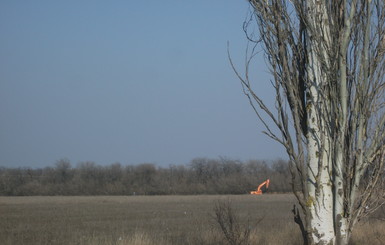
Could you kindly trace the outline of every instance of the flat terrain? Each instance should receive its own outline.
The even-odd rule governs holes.
[[[214,208],[217,202],[230,203],[238,217],[242,227],[247,228],[251,231],[250,240],[253,244],[301,244],[299,230],[293,220],[291,211],[295,202],[294,196],[288,194],[268,194],[260,196],[242,195],[223,196],[219,195],[181,196],[103,196],[81,197],[0,197],[0,238],[1,244],[131,244],[139,245],[158,244],[226,244],[223,236],[215,219]],[[366,237],[373,237],[373,245],[385,237],[384,224],[378,221],[358,228],[359,232],[355,239],[358,245],[360,240]]]

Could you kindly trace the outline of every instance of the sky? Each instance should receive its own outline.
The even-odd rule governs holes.
[[[237,160],[286,158],[282,147],[262,133],[263,125],[259,122],[242,91],[240,83],[231,68],[227,55],[227,43],[229,42],[231,55],[236,66],[242,71],[247,43],[242,25],[250,10],[246,0],[204,0],[124,1],[72,0],[60,1],[44,0],[34,1],[8,0],[0,3],[0,167],[39,167],[50,166],[64,157],[74,164],[86,161],[92,161],[103,166],[117,162],[125,164],[153,163],[160,166],[167,166],[171,164],[187,164],[196,157],[218,158],[223,157]],[[253,63],[253,71],[256,75],[254,89],[271,105],[275,104],[266,65],[262,55]]]

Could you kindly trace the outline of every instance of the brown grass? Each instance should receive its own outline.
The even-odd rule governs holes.
[[[133,245],[164,245],[168,244],[205,245],[226,244],[223,236],[214,218],[214,205],[219,200],[229,200],[243,223],[249,221],[251,244],[302,244],[299,230],[293,220],[291,211],[294,200],[293,196],[288,194],[275,195],[275,194],[257,196],[246,195],[234,196],[166,196],[68,197],[0,197],[0,238],[1,244],[40,244],[77,244],[81,245],[102,244]],[[384,239],[385,223],[378,220],[361,224],[354,235],[354,244],[361,244],[361,240],[368,244],[376,244],[377,240]],[[373,243],[368,242],[368,238],[372,239]]]

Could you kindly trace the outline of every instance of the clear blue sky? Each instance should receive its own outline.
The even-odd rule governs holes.
[[[118,162],[125,164],[137,164],[147,162],[165,166],[172,164],[186,164],[196,157],[216,158],[220,156],[243,160],[254,159],[273,159],[286,157],[282,147],[261,133],[263,127],[254,114],[227,59],[227,40],[235,62],[241,69],[247,42],[241,27],[249,10],[247,2],[242,0],[205,0],[185,1],[179,0],[119,1],[73,0],[59,1],[0,1],[0,166],[15,167],[22,166],[39,167],[52,165],[61,158],[68,158],[73,165],[83,161],[92,161],[102,165]],[[261,56],[255,65],[258,81],[255,89],[271,103],[274,99],[271,93],[267,69]]]

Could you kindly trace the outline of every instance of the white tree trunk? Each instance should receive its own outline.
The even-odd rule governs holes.
[[[308,130],[307,138],[308,168],[308,199],[306,204],[310,215],[307,219],[310,230],[310,241],[314,244],[338,244],[335,226],[335,206],[343,207],[335,204],[336,200],[333,191],[333,172],[334,146],[328,128],[330,120],[324,116],[329,114],[331,109],[325,88],[328,83],[328,76],[322,66],[326,67],[330,66],[329,59],[326,49],[332,45],[328,17],[327,19],[325,5],[321,4],[317,1],[312,0],[308,2],[309,17],[308,22],[311,26],[310,34],[307,36],[309,43],[308,49],[309,59],[307,70],[310,87],[308,88],[307,109],[308,116],[307,120]],[[313,32],[322,32],[321,38],[315,39],[317,35],[311,33]],[[340,198],[339,204],[343,203]]]
[[[312,78],[312,86],[309,90],[309,95],[307,108],[308,112],[308,133],[307,137],[308,145],[308,194],[307,206],[311,217],[307,217],[311,230],[311,239],[314,244],[334,244],[335,240],[333,208],[333,194],[330,171],[332,170],[331,151],[330,152],[331,144],[329,134],[325,126],[325,119],[321,116],[326,106],[319,92],[319,88],[325,80],[320,71],[321,64],[313,49],[310,53],[312,55],[309,57],[311,66],[308,71]]]

